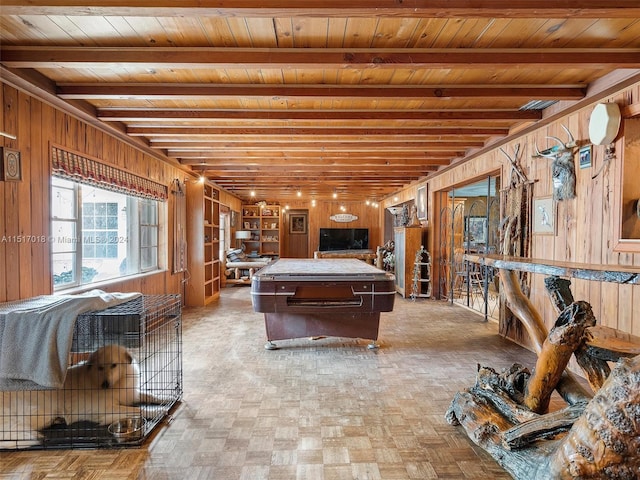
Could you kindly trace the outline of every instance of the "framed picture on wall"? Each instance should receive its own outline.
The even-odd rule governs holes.
[[[16,150],[5,147],[2,150],[2,163],[0,166],[0,179],[6,181],[21,181],[21,163],[20,152]]]
[[[546,234],[550,235],[555,234],[555,206],[552,196],[533,199],[533,225],[532,230],[534,234]]]
[[[592,157],[592,145],[586,145],[579,148],[579,165],[581,169],[591,167],[592,163],[591,157]]]
[[[303,214],[290,214],[289,219],[289,234],[307,234],[307,215]]]
[[[486,244],[487,240],[487,231],[488,221],[487,217],[481,216],[468,216],[467,219],[467,229],[465,237],[465,241],[468,241],[474,244]]]
[[[417,188],[416,203],[417,213],[418,219],[423,220],[427,219],[427,185]]]

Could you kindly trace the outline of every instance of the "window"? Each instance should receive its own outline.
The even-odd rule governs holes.
[[[97,187],[54,176],[52,180],[52,264],[54,289],[58,290],[71,287],[154,270],[158,268],[159,230],[159,201],[102,189]]]
[[[118,258],[117,244],[119,236],[118,227],[118,202],[82,202],[83,235],[84,239],[83,244],[83,256],[85,259],[92,258]]]

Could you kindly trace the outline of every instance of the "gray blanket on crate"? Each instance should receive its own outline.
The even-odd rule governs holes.
[[[94,290],[78,295],[56,295],[36,297],[31,301],[20,301],[0,305],[0,390],[31,390],[62,387],[66,376],[76,320],[79,315],[86,312],[112,307],[141,296],[141,293],[109,293],[99,290]]]

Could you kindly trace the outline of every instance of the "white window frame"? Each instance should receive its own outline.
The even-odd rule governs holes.
[[[119,194],[126,196],[126,249],[126,272],[94,281],[83,282],[83,267],[88,265],[83,261],[82,248],[83,241],[82,189],[95,188],[108,195],[110,191],[64,178],[53,176],[51,189],[52,203],[58,191],[73,189],[73,198],[75,204],[70,207],[69,216],[58,217],[51,213],[52,231],[51,239],[55,246],[51,250],[53,285],[54,291],[61,291],[95,283],[112,282],[131,276],[160,270],[162,262],[166,257],[166,252],[162,252],[162,248],[166,248],[166,239],[161,238],[165,231],[166,215],[161,202],[123,193]],[[55,276],[60,273],[54,273],[55,257],[65,253],[75,255],[75,260],[70,268],[74,271],[72,281],[55,284]],[[74,225],[69,231],[75,230],[73,238],[68,238],[57,235],[53,226],[55,222]],[[155,215],[151,215],[151,219],[142,224],[142,208],[150,205],[155,206]],[[150,256],[145,257],[153,259],[151,263],[143,268],[141,264],[142,255],[141,250],[152,248]],[[143,246],[141,237],[143,229],[152,230],[150,245]],[[109,260],[118,261],[118,259],[104,259]],[[136,265],[132,270],[131,265]]]

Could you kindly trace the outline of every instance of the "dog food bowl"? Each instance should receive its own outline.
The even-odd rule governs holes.
[[[122,419],[109,425],[108,431],[119,443],[127,441],[137,440],[141,438],[143,434],[146,421],[143,417],[129,417],[128,418]]]

